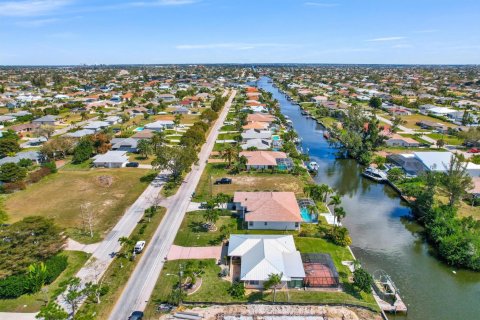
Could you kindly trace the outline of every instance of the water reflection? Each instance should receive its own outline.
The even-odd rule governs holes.
[[[395,191],[385,185],[374,183],[360,176],[361,168],[355,161],[347,159],[336,159],[335,150],[329,147],[328,143],[323,137],[322,128],[316,122],[301,115],[298,107],[288,102],[282,94],[263,78],[258,85],[273,93],[274,98],[280,102],[283,113],[290,117],[298,134],[303,140],[302,144],[305,150],[308,148],[311,159],[319,164],[319,173],[315,178],[316,183],[327,183],[342,195],[343,205],[348,215],[342,222],[349,228],[353,241],[352,249],[357,257],[370,272],[382,269],[392,276],[409,308],[408,319],[437,319],[441,320],[460,319],[480,319],[480,273],[456,270],[456,274],[452,273],[454,269],[438,261],[423,237],[422,227],[410,218],[411,211],[404,201],[401,201]],[[392,319],[402,319],[403,317],[392,317]]]

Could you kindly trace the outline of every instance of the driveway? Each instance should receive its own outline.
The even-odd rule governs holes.
[[[167,260],[171,260],[194,259],[214,259],[218,260],[221,259],[222,246],[203,247],[185,247],[174,245],[172,245],[169,251],[167,256]]]
[[[122,319],[127,319],[131,312],[137,310],[144,310],[155,286],[164,264],[164,259],[168,254],[191,200],[191,196],[195,189],[205,168],[209,155],[213,149],[220,128],[223,124],[236,94],[236,90],[233,90],[225,106],[220,114],[198,156],[199,160],[197,165],[193,165],[190,173],[186,176],[185,181],[174,196],[170,197],[171,203],[161,223],[153,236],[152,240],[145,250],[130,278],[122,294],[117,301],[109,318],[113,320]],[[229,92],[226,89],[224,96]]]

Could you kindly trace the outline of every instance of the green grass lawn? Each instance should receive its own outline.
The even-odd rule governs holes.
[[[220,228],[225,225],[232,225],[233,227],[232,233],[237,234],[296,234],[296,231],[266,230],[252,230],[244,229],[242,225],[242,221],[234,217],[227,210],[224,213],[215,224],[218,230],[214,231],[209,231],[202,226],[205,222],[205,219],[203,218],[204,210],[200,210],[187,213],[184,218],[174,241],[174,245],[185,246],[211,246],[218,245],[222,242]]]
[[[464,141],[464,140],[455,136],[448,135],[439,133],[431,133],[427,135],[429,137],[436,140],[443,139],[446,143],[448,145],[462,145]]]
[[[89,243],[99,241],[115,224],[125,211],[138,197],[148,185],[147,181],[142,182],[141,178],[151,171],[135,168],[122,168],[120,169],[95,169],[87,171],[65,171],[60,169],[58,173],[47,176],[39,182],[28,186],[26,190],[19,191],[6,196],[5,207],[9,216],[9,222],[15,222],[27,216],[38,215],[53,218],[58,225],[66,229],[68,234],[76,240]],[[93,239],[85,236],[79,231],[82,225],[80,214],[81,204],[90,203],[90,207],[97,213],[97,222],[95,228],[95,235]],[[104,182],[111,179],[111,185]]]
[[[411,138],[422,144],[429,145],[431,145],[431,143],[423,139],[419,136],[414,134],[400,134],[402,137]]]
[[[220,131],[236,131],[237,129],[235,125],[225,125],[221,127]]]
[[[210,196],[210,191],[214,195],[220,192],[233,195],[235,191],[289,191],[293,192],[298,196],[303,196],[303,186],[308,178],[303,176],[296,176],[285,173],[272,173],[269,171],[262,172],[258,171],[244,172],[234,175],[228,174],[227,165],[223,163],[209,163],[206,167],[201,177],[196,189],[195,201],[206,201]],[[232,184],[226,185],[214,185],[215,179],[226,177],[232,178]]]
[[[442,121],[438,119],[426,115],[418,114],[413,114],[411,115],[405,116],[401,116],[402,120],[406,121],[406,122],[403,126],[414,129],[419,129],[420,127],[416,125],[416,123],[423,120],[427,121],[431,121],[436,123],[440,123],[448,127],[455,127],[455,125],[451,123]]]
[[[140,256],[132,262],[125,258],[115,258],[105,273],[102,282],[108,286],[108,291],[106,295],[102,296],[101,303],[97,304],[90,301],[83,305],[81,311],[82,314],[96,314],[95,319],[107,319],[115,304],[122,292],[131,274],[140,260]],[[141,225],[140,222],[131,234],[130,238],[134,239],[145,240],[148,246],[151,239],[155,231],[165,215],[166,208],[161,207],[153,217],[150,222],[147,223],[143,233],[140,233]],[[141,220],[146,222],[145,218]]]
[[[63,166],[60,170],[65,171],[82,171],[80,170],[86,171],[90,170],[92,167],[92,160],[88,160],[78,164],[75,164],[71,162],[69,162]]]
[[[236,140],[234,139],[240,136],[240,134],[238,133],[227,133],[225,134],[219,134],[217,138],[217,140]]]
[[[39,311],[40,307],[43,306],[48,299],[56,298],[55,292],[59,288],[59,284],[76,274],[79,269],[83,266],[88,259],[89,255],[86,253],[79,251],[65,251],[62,253],[68,257],[68,265],[67,267],[54,282],[49,285],[44,287],[44,290],[31,295],[24,295],[16,299],[10,299],[0,300],[0,312],[35,312]]]

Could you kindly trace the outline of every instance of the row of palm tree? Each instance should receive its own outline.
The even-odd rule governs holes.
[[[341,197],[338,193],[332,193],[335,191],[326,184],[316,185],[318,184],[309,184],[304,187],[304,193],[316,202],[320,201],[327,204],[328,199],[328,205],[333,207],[334,224],[334,228],[338,227],[337,226],[346,215],[346,211],[344,209],[341,205],[342,202]],[[309,211],[312,212],[313,208],[310,208]]]

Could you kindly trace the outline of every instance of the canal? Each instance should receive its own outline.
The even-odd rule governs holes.
[[[308,150],[311,159],[319,164],[318,174],[315,179],[317,183],[325,183],[340,193],[347,216],[342,222],[349,230],[353,239],[352,249],[356,257],[371,274],[380,269],[386,271],[393,279],[409,309],[407,319],[426,319],[447,320],[480,319],[480,273],[460,270],[450,267],[437,260],[421,234],[422,228],[410,218],[411,210],[390,187],[372,182],[360,176],[361,168],[353,159],[336,159],[335,152],[323,137],[323,127],[313,120],[301,115],[299,107],[291,103],[264,77],[257,82],[259,87],[272,93],[274,98],[280,102],[282,113],[292,120],[295,129],[301,138],[304,150]],[[399,316],[389,316],[390,319],[404,319]]]

